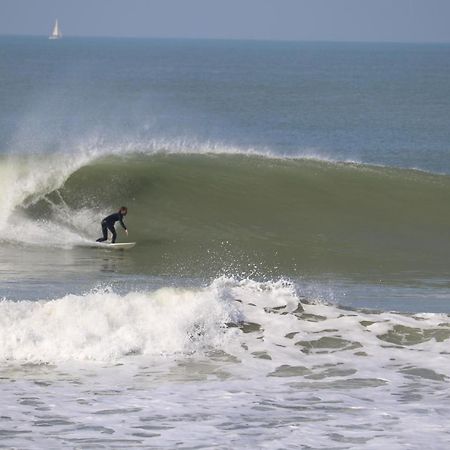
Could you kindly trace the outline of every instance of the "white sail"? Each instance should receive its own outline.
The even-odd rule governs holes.
[[[56,19],[54,27],[52,33],[49,37],[49,39],[58,39],[62,37],[62,34],[59,27],[58,20]]]

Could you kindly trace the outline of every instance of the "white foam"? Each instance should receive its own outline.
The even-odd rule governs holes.
[[[122,439],[141,446],[171,448],[179,441],[192,448],[200,445],[247,448],[286,448],[301,443],[319,448],[343,446],[374,449],[389,445],[393,448],[423,448],[428,442],[434,448],[445,448],[450,369],[447,333],[450,327],[450,318],[443,314],[409,315],[348,311],[320,302],[304,305],[304,314],[296,309],[303,289],[286,281],[263,283],[222,277],[203,287],[161,289],[120,295],[109,290],[90,292],[80,296],[70,295],[51,301],[0,302],[0,359],[2,363],[2,380],[14,379],[15,383],[4,383],[1,392],[1,404],[16,405],[6,412],[15,428],[33,431],[33,445],[43,447],[52,444],[40,424],[49,422],[53,437],[57,431],[71,444],[79,438],[90,444],[115,445]],[[407,340],[402,345],[385,339],[388,333],[400,333],[416,333],[417,343]],[[26,435],[11,433],[6,444],[22,448],[29,444]],[[25,365],[15,364],[25,362],[56,362],[56,367]],[[103,426],[112,431],[111,441],[104,441]]]
[[[360,358],[359,370],[369,372],[382,363],[388,366],[392,357],[413,361],[420,366],[450,374],[450,366],[443,367],[434,358],[447,349],[446,339],[437,342],[433,334],[436,329],[446,330],[450,323],[448,316],[436,314],[414,316],[386,313],[375,314],[343,311],[334,306],[320,303],[305,305],[306,312],[318,318],[312,321],[302,317],[297,310],[299,303],[299,288],[287,281],[260,282],[222,277],[215,280],[208,286],[200,288],[166,288],[145,292],[131,292],[125,295],[120,295],[108,289],[89,292],[83,295],[70,295],[50,301],[1,301],[0,306],[0,359],[53,362],[60,360],[117,360],[132,354],[153,355],[195,352],[207,348],[218,348],[245,360],[253,352],[264,352],[271,357],[268,369],[281,364],[296,364],[300,349],[304,348],[317,356],[309,361],[314,364],[328,361],[332,347],[310,347],[305,344],[299,346],[296,342],[313,342],[321,338],[342,340],[337,347],[340,357],[350,363],[359,349],[366,353],[366,358]],[[407,343],[408,352],[379,337],[394,331],[395,327],[416,330],[418,337],[431,331],[430,339],[418,339],[418,343]],[[256,324],[260,328],[249,333],[235,326],[247,322]],[[422,352],[425,348],[428,356],[424,358]],[[236,325],[229,328],[227,322]]]
[[[3,213],[0,220],[0,229],[4,228],[15,208],[25,204],[31,204],[56,189],[60,188],[71,174],[91,161],[95,156],[81,153],[75,158],[71,158],[66,155],[31,155],[15,157],[9,157],[4,160],[0,166],[0,203]]]
[[[97,360],[101,361],[116,360],[131,354],[151,355],[170,354],[198,350],[205,345],[214,346],[224,338],[224,324],[231,320],[236,311],[230,303],[222,302],[207,289],[190,290],[170,288],[164,288],[153,292],[134,292],[121,296],[108,290],[88,293],[82,296],[70,295],[52,301],[18,302],[4,301],[0,303],[0,359],[39,362],[51,362],[63,360]]]

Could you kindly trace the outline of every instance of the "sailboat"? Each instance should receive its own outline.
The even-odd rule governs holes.
[[[60,39],[62,36],[58,23],[58,19],[56,19],[54,27],[52,33],[49,37],[49,39],[53,40],[54,39]]]

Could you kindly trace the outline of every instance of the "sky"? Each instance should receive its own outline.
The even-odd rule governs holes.
[[[450,0],[0,0],[0,35],[16,34],[23,35],[48,35],[57,17],[64,35],[71,36],[156,37],[163,38],[209,38],[322,41],[429,42],[450,42]]]

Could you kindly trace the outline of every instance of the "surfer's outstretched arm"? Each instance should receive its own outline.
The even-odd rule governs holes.
[[[121,225],[125,231],[125,232],[128,237],[128,231],[126,226],[123,221],[123,217],[127,214],[127,208],[124,206],[122,206],[119,211],[119,221]]]
[[[119,220],[119,221],[125,232],[128,237],[128,230],[123,221],[123,220],[122,216]]]

